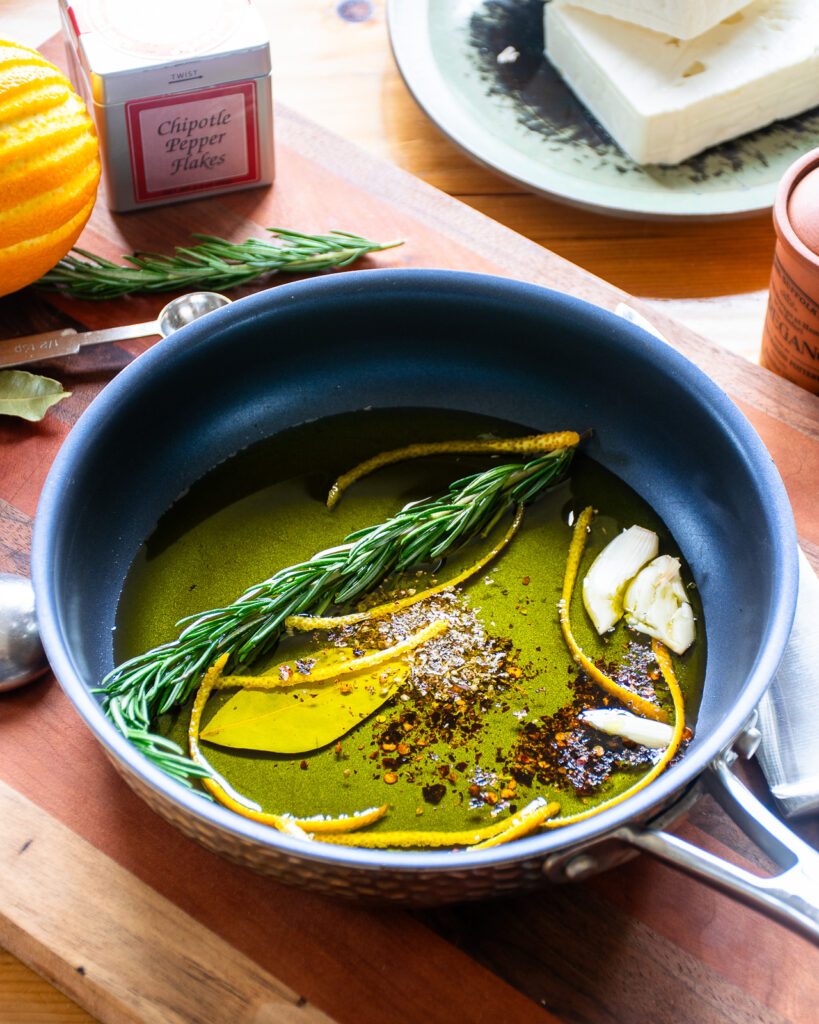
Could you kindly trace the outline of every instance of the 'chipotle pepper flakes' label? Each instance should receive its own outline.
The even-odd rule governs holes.
[[[251,184],[260,180],[255,110],[256,98],[256,82],[247,81],[183,94],[136,100],[126,104],[135,198],[139,202],[148,202],[163,197],[228,185]]]
[[[819,393],[819,302],[802,289],[788,272],[777,252],[774,260],[762,348],[762,363],[765,367],[815,393]]]

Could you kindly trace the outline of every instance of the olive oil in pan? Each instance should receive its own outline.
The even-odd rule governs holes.
[[[238,791],[270,811],[298,816],[342,814],[387,802],[391,810],[374,829],[456,830],[484,824],[540,795],[558,801],[563,815],[592,807],[629,787],[651,766],[645,751],[580,725],[578,711],[604,705],[603,696],[573,664],[558,626],[557,609],[574,516],[587,504],[598,509],[580,571],[581,579],[602,547],[634,522],[659,534],[661,553],[680,556],[673,539],[658,515],[623,482],[581,452],[575,456],[568,478],[527,509],[522,528],[497,559],[462,587],[405,610],[396,618],[333,633],[284,637],[276,650],[249,668],[259,674],[281,661],[306,657],[331,644],[362,648],[383,647],[441,616],[450,620],[450,631],[413,654],[411,679],[392,699],[336,743],[290,756],[201,745],[210,762]],[[376,452],[420,441],[525,433],[520,426],[471,414],[437,410],[397,409],[346,414],[295,427],[239,453],[197,482],[165,515],[136,558],[125,584],[118,613],[115,657],[118,662],[178,635],[175,624],[182,617],[231,602],[252,583],[337,543],[355,529],[384,520],[408,502],[444,491],[451,481],[490,466],[490,458],[441,456],[395,464],[357,482],[331,514],[323,502],[335,476]],[[574,634],[586,653],[612,667],[630,664],[636,676],[650,657],[649,641],[620,625],[604,638],[598,637],[583,608],[578,585],[572,605]],[[486,540],[469,545],[442,565],[390,579],[366,604],[378,603],[398,590],[420,590],[448,578],[476,560],[508,527],[506,520]],[[697,622],[697,641],[675,664],[686,702],[686,719],[693,726],[705,672],[705,633],[696,588],[689,588]],[[190,705],[160,720],[161,731],[185,745]],[[204,714],[204,732],[212,715],[232,698],[229,690],[214,694]]]

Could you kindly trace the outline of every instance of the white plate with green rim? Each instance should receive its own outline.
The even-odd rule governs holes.
[[[577,100],[543,55],[542,0],[388,0],[387,10],[391,44],[400,71],[419,104],[440,129],[476,159],[527,188],[570,203],[616,215],[661,218],[706,218],[748,215],[771,208],[779,179],[798,156],[819,145],[819,108],[713,148],[674,167],[640,166],[626,156]],[[496,57],[510,46],[519,54],[514,60],[500,63]]]

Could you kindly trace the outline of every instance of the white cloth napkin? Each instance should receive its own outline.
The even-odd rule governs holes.
[[[778,673],[760,704],[758,726],[763,735],[758,756],[772,793],[786,817],[795,817],[819,810],[819,580],[801,549],[799,555],[799,592],[794,626]]]

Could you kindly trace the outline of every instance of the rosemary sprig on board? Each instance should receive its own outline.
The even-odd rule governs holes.
[[[454,482],[443,496],[411,503],[386,522],[354,532],[340,546],[320,552],[308,561],[281,570],[267,580],[248,589],[233,604],[183,619],[178,638],[137,656],[120,665],[105,677],[100,688],[106,713],[122,734],[168,774],[185,783],[208,772],[192,763],[176,745],[150,729],[155,717],[186,701],[211,663],[223,652],[231,655],[225,672],[234,672],[271,649],[277,643],[288,615],[321,614],[331,605],[349,603],[374,587],[387,576],[445,556],[470,539],[489,531],[509,507],[530,503],[563,475],[573,456],[574,448],[561,448],[527,462],[502,464]]]
[[[246,284],[273,273],[305,273],[346,266],[368,253],[381,251],[404,244],[400,240],[378,243],[356,235],[336,231],[328,235],[310,235],[271,227],[270,232],[277,241],[253,238],[239,244],[212,236],[193,234],[199,244],[176,247],[174,255],[137,252],[123,257],[128,264],[118,264],[77,247],[39,280],[38,286],[63,291],[77,298],[99,300],[116,298],[135,292],[158,292],[197,289],[222,290]]]

